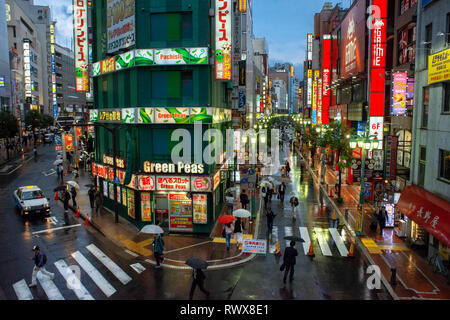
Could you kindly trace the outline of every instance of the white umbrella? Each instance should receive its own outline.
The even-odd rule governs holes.
[[[64,162],[62,161],[64,160],[58,159],[55,161],[54,161],[53,165],[58,165]]]
[[[56,157],[57,160],[62,159],[63,159],[63,156],[60,154],[59,153]]]
[[[143,228],[139,231],[143,233],[154,234],[160,234],[164,233],[164,230],[159,226],[152,224],[151,225],[147,225],[143,227]]]
[[[68,181],[67,184],[79,190],[80,188],[78,184],[76,183],[78,182],[72,181]]]
[[[238,209],[233,212],[233,216],[243,218],[247,218],[251,216],[251,213],[247,210],[241,208],[239,209]]]

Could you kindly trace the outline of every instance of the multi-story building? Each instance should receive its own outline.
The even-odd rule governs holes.
[[[425,255],[431,256],[438,251],[445,252],[446,247],[450,247],[450,225],[449,221],[450,211],[450,76],[450,2],[445,0],[419,0],[417,18],[417,42],[415,64],[415,85],[412,128],[411,172],[410,176],[411,185],[404,188],[397,204],[407,225],[406,237],[418,247],[422,248]]]
[[[11,105],[11,86],[10,67],[9,50],[7,41],[1,41],[0,44],[0,111],[8,111],[12,112]],[[6,14],[5,0],[0,0],[0,34],[7,34],[6,18]]]
[[[59,45],[55,45],[55,72],[56,88],[57,110],[58,114],[72,116],[77,120],[84,119],[84,115],[86,111],[86,94],[83,92],[77,92],[75,85],[75,71],[74,52],[67,48],[65,48]]]
[[[49,7],[43,6],[35,6],[33,2],[22,0],[6,0],[7,21],[8,31],[8,45],[10,49],[11,78],[13,87],[12,106],[15,115],[23,119],[25,113],[31,109],[36,109],[43,113],[53,115],[53,104],[50,103],[52,95],[50,42],[50,34],[51,16]]]
[[[257,38],[253,39],[254,61],[254,75],[256,87],[255,88],[256,97],[256,101],[254,110],[251,115],[254,120],[249,122],[254,124],[257,114],[264,114],[266,109],[266,100],[267,92],[269,81],[268,82],[269,75],[268,56],[269,52],[268,45],[267,41],[263,38]]]
[[[289,112],[288,103],[288,95],[286,82],[283,80],[276,79],[278,80],[273,80],[274,94],[274,99],[273,104],[275,112],[276,113],[287,113]]]
[[[106,209],[115,210],[116,202],[119,214],[139,227],[159,221],[164,228],[171,232],[210,233],[222,209],[229,179],[229,172],[225,163],[225,148],[213,142],[210,129],[217,129],[225,136],[225,129],[231,125],[231,93],[232,89],[231,66],[232,59],[231,26],[232,2],[207,2],[199,0],[189,1],[150,1],[138,0],[127,4],[123,18],[116,17],[111,9],[121,1],[92,2],[94,109],[90,111],[90,121],[95,124],[95,163],[93,167],[97,186],[104,196]],[[214,20],[220,18],[224,25],[222,29]],[[114,173],[114,163],[118,169]],[[218,146],[212,151],[211,146]]]

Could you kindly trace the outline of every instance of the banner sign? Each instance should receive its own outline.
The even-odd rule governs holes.
[[[65,134],[65,139],[66,151],[68,152],[72,152],[73,150],[73,136],[70,134]]]
[[[156,176],[156,189],[159,191],[190,191],[190,177],[188,176]]]
[[[210,177],[191,177],[191,191],[196,192],[211,192],[212,190],[212,182]]]
[[[379,145],[378,148],[382,148],[383,132],[383,117],[370,117],[369,124],[369,136],[375,136],[375,139],[379,141]]]
[[[329,124],[329,117],[330,95],[330,91],[329,89],[331,72],[330,74],[331,64],[331,35],[323,35],[323,44],[322,48],[323,52],[322,67],[323,65],[322,72],[322,87],[319,86],[319,90],[322,90],[322,99],[320,109],[321,107],[321,123],[327,125]]]
[[[51,75],[52,83],[52,90],[53,110],[53,115],[54,119],[56,119],[58,114],[57,106],[56,89],[56,81],[55,60],[55,40],[54,23],[50,24],[50,45],[51,59],[51,63],[52,77]]]
[[[391,180],[396,180],[397,157],[397,151],[398,137],[396,136],[388,136],[386,142],[386,179]]]
[[[262,240],[254,239],[256,240],[250,239],[243,239],[243,243],[242,250],[243,253],[264,254],[266,254],[267,248],[267,242],[266,240]]]
[[[392,105],[391,103],[392,109],[392,115],[398,116],[402,116],[406,115],[406,104],[407,82],[408,78],[407,77],[407,72],[395,72],[393,75],[392,98],[391,96]]]
[[[232,50],[231,27],[232,2],[225,0],[216,0],[215,3],[216,7],[215,22],[215,64],[216,80],[231,80],[231,67],[232,63],[231,54]]]
[[[151,222],[152,217],[151,202],[151,194],[148,192],[142,192],[140,193],[141,201],[141,218],[143,222]]]
[[[207,224],[207,195],[205,194],[193,194],[193,223],[198,224]]]
[[[323,100],[322,89],[323,85],[322,84],[322,78],[319,78],[317,81],[317,124],[322,124],[322,104]]]
[[[450,80],[450,49],[447,49],[428,56],[428,84],[440,82]]]
[[[193,229],[192,208],[192,200],[188,198],[183,194],[169,194],[169,213],[170,219],[169,230],[176,230],[181,229],[186,231],[190,231]]]
[[[112,53],[125,48],[135,45],[135,1],[119,0],[107,0],[107,52]]]
[[[87,12],[87,0],[73,0],[74,23],[74,32],[75,66],[76,88],[76,92],[89,92],[89,81],[88,66],[89,62],[88,49]]]

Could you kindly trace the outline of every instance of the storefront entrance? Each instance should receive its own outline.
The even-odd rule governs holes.
[[[166,193],[156,193],[155,196],[155,219],[160,222],[160,225],[163,229],[168,230],[169,226],[169,220],[168,199],[168,194]]]

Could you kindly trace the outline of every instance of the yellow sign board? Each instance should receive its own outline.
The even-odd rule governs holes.
[[[450,80],[450,49],[447,49],[428,56],[428,84]]]

